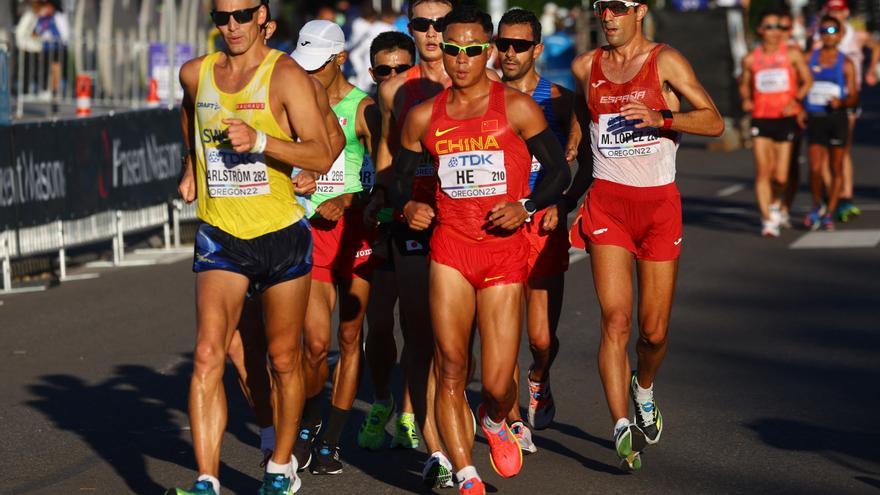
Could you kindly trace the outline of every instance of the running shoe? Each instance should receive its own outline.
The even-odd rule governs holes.
[[[313,445],[316,437],[320,431],[321,427],[321,422],[313,427],[305,427],[301,428],[294,445],[293,454],[297,463],[299,472],[305,470],[310,464],[312,460],[312,455]]]
[[[485,484],[478,478],[474,477],[467,480],[459,484],[459,491],[460,495],[486,495]]]
[[[804,226],[811,230],[817,230],[820,225],[822,213],[821,212],[821,208],[813,207],[807,215],[804,220]]]
[[[549,380],[542,382],[534,382],[529,377],[528,382],[530,397],[527,415],[528,421],[534,429],[539,430],[547,428],[553,420],[556,411]],[[531,376],[531,369],[530,369],[527,376]]]
[[[778,226],[781,225],[782,216],[781,211],[780,204],[776,203],[769,206],[769,220]]]
[[[821,219],[821,229],[824,231],[835,231],[835,225],[831,214],[824,214]]]
[[[312,474],[319,475],[334,475],[342,473],[343,469],[343,465],[339,456],[339,447],[322,443],[315,451],[312,465],[310,470]]]
[[[857,216],[861,216],[861,210],[857,207],[850,201],[842,201],[836,210],[836,216],[839,221],[845,223]]]
[[[527,454],[535,453],[537,452],[537,448],[533,442],[531,432],[527,426],[521,421],[516,421],[510,425],[510,430],[514,435],[522,451]]]
[[[435,455],[431,455],[425,463],[422,473],[424,487],[432,488],[448,488],[454,486],[452,478],[452,467],[451,463],[446,456],[441,453]]]
[[[371,450],[378,450],[382,447],[385,437],[385,428],[390,418],[394,408],[393,403],[390,407],[377,402],[373,404],[367,416],[364,420],[360,428],[357,441],[359,447]]]
[[[391,442],[391,448],[417,449],[420,444],[420,439],[416,432],[415,418],[413,413],[401,413],[398,418],[395,433]]]
[[[630,390],[635,412],[635,424],[637,428],[634,434],[643,437],[646,444],[652,445],[659,442],[662,431],[662,416],[657,406],[652,393],[650,399],[640,402],[636,399],[636,392],[638,384],[636,373],[632,373],[631,386]],[[641,438],[635,438],[633,442],[638,451],[644,449]]]
[[[268,473],[264,473],[263,483],[257,495],[291,495],[296,493],[301,486],[301,480],[294,472],[290,478],[282,474]]]
[[[177,488],[171,488],[165,491],[165,495],[216,495],[216,493],[211,482],[207,481],[198,481],[188,490]]]
[[[478,410],[478,414],[479,422],[488,441],[490,449],[490,462],[495,470],[500,476],[508,478],[517,475],[521,469],[523,460],[522,452],[516,438],[511,431],[505,419],[503,420],[501,430],[495,433],[491,432],[485,427],[484,420],[486,416],[485,406],[481,404]]]
[[[626,471],[633,471],[641,469],[640,451],[633,449],[633,437],[632,430],[635,426],[630,424],[615,430],[614,438],[616,453],[620,461],[620,468]]]
[[[761,235],[765,237],[779,237],[780,235],[779,225],[771,220],[762,220],[762,226]]]
[[[780,211],[779,224],[780,228],[792,229],[790,213],[786,210]]]

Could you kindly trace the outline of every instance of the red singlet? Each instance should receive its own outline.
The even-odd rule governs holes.
[[[786,117],[783,109],[795,100],[797,89],[797,76],[793,66],[788,56],[788,45],[781,42],[778,48],[774,53],[766,53],[761,45],[753,50],[751,69],[753,79],[752,83],[754,107],[752,113],[753,118],[775,119]],[[797,110],[796,106],[793,110]]]

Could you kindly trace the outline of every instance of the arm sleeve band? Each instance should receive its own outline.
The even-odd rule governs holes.
[[[578,159],[578,167],[568,191],[565,193],[564,198],[566,205],[568,211],[573,211],[577,206],[578,202],[592,183],[592,152],[586,156],[579,154]]]
[[[397,208],[402,208],[410,199],[412,192],[412,185],[416,170],[422,161],[423,157],[422,153],[409,150],[405,148],[401,148],[392,163],[393,179],[389,192],[393,206]]]
[[[559,141],[548,127],[538,134],[525,141],[530,153],[541,163],[544,170],[544,176],[529,196],[539,210],[543,209],[558,202],[571,179],[571,174]]]

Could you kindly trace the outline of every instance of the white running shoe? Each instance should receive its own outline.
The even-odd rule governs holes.
[[[766,220],[762,222],[762,226],[761,235],[765,237],[770,237],[779,238],[780,234],[779,224],[770,220]]]
[[[532,435],[530,429],[521,421],[516,421],[510,425],[510,429],[516,438],[521,450],[527,454],[537,453],[537,448],[532,440]]]

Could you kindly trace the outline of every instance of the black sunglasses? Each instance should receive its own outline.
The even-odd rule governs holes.
[[[771,24],[767,23],[769,24],[763,24],[759,27],[765,30],[786,30],[790,29],[790,27],[785,25],[779,24]]]
[[[395,66],[383,65],[374,66],[373,70],[374,74],[379,77],[385,77],[391,74],[392,70],[397,74],[405,72],[410,69],[413,65],[405,64]]]
[[[506,53],[512,46],[515,53],[522,53],[527,51],[537,44],[535,41],[529,40],[505,38],[497,38],[494,43],[500,53]]]
[[[228,11],[221,11],[213,10],[210,15],[213,21],[216,26],[224,26],[228,24],[231,18],[234,18],[237,23],[244,24],[251,22],[255,13],[263,4],[250,8],[242,9],[230,12]]]
[[[421,17],[417,17],[410,20],[409,25],[414,31],[421,32],[427,32],[432,25],[436,32],[442,32],[443,28],[443,18],[432,19]]]

